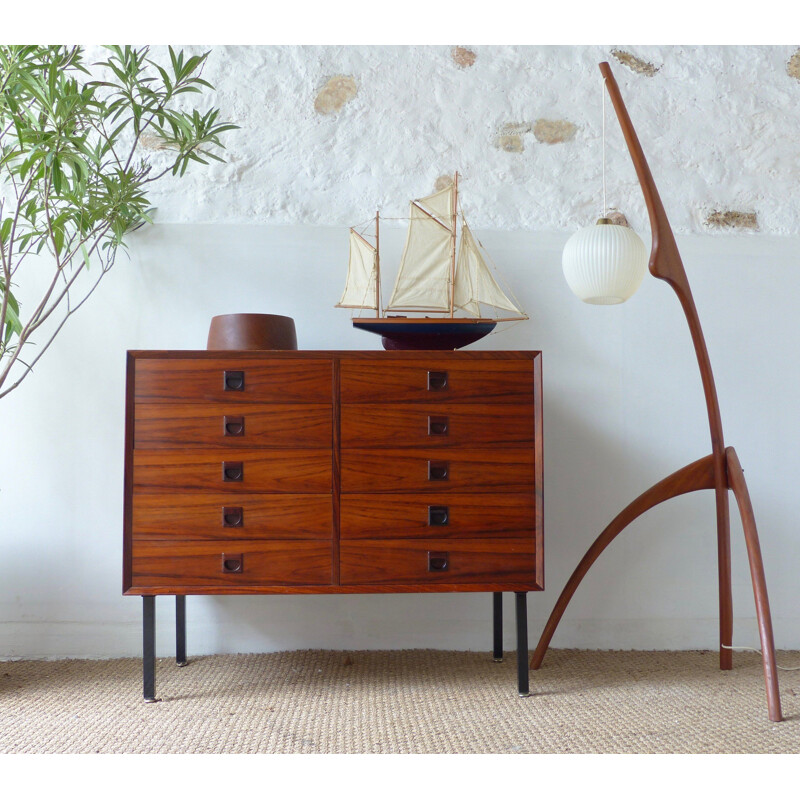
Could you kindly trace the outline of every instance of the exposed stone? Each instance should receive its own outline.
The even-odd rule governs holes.
[[[146,149],[155,151],[167,149],[167,146],[164,140],[160,137],[154,134],[148,132],[144,132],[139,139],[139,144]]]
[[[469,49],[458,46],[452,48],[451,55],[455,64],[461,68],[466,68],[470,67],[474,64],[477,57],[476,53]]]
[[[708,215],[705,222],[709,227],[724,228],[749,229],[754,230],[758,228],[757,214],[754,212],[746,212],[730,210],[726,211],[715,211]]]
[[[788,75],[796,79],[800,80],[800,49],[798,49],[788,61],[786,69]]]
[[[539,119],[535,123],[527,122],[513,122],[504,124],[494,140],[494,146],[507,152],[524,152],[523,136],[532,132],[539,143],[554,144],[564,142],[573,138],[577,130],[577,126],[567,120],[555,120]]]
[[[340,111],[342,107],[357,95],[357,85],[355,80],[352,76],[336,75],[329,79],[317,95],[314,104],[315,111],[326,116]]]
[[[634,72],[644,75],[648,77],[652,77],[658,72],[660,68],[635,56],[631,53],[623,50],[614,49],[610,52],[619,62],[630,69]]]
[[[519,123],[506,123],[500,131],[501,135],[512,134],[518,134],[520,135],[533,132],[533,123],[527,122],[521,122]]]
[[[629,223],[625,215],[621,212],[617,210],[611,210],[606,212],[606,217],[614,224],[625,227],[630,227]]]
[[[519,153],[524,152],[524,144],[521,136],[517,134],[500,134],[495,138],[494,145],[495,147],[506,152]]]
[[[441,191],[447,188],[453,184],[453,176],[445,174],[438,177],[435,182],[434,187],[434,191],[437,192]]]
[[[567,120],[556,120],[538,119],[533,127],[533,133],[536,139],[540,142],[548,144],[553,144],[565,142],[573,138],[577,130],[577,126]]]

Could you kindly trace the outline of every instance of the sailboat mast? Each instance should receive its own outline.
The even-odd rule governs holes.
[[[456,171],[454,177],[454,189],[452,215],[452,233],[451,256],[450,281],[449,306],[450,318],[454,317],[454,301],[455,279],[456,253],[456,228],[458,197],[458,172]]]
[[[376,211],[376,308],[377,316],[381,317],[381,310],[380,303],[381,299],[380,292],[381,287],[380,278],[380,271],[379,228],[379,211]]]

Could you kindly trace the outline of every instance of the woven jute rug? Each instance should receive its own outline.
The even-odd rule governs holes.
[[[170,659],[157,660],[157,693],[163,702],[145,705],[141,698],[141,663],[138,659],[0,662],[0,753],[800,753],[800,672],[780,672],[785,722],[771,724],[767,718],[762,668],[756,653],[735,654],[733,671],[720,672],[714,652],[643,652],[552,650],[539,671],[531,672],[531,698],[517,697],[515,655],[508,652],[504,663],[494,663],[487,653],[412,650],[355,652],[310,651],[198,657],[181,669]],[[799,652],[782,652],[777,661],[800,666]]]

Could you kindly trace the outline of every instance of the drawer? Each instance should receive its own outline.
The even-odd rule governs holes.
[[[436,537],[483,537],[502,538],[533,537],[535,528],[535,499],[532,492],[522,494],[473,495],[460,493],[388,495],[366,494],[342,495],[340,509],[341,539]]]
[[[532,405],[506,404],[441,404],[428,402],[415,404],[346,405],[341,408],[341,448],[395,447],[445,447],[454,445],[495,446],[531,445],[534,439],[534,414]]]
[[[167,587],[177,589],[200,587],[235,589],[239,588],[296,585],[327,585],[331,583],[332,563],[331,544],[322,542],[255,542],[244,540],[224,540],[207,542],[150,542],[134,544],[132,559],[133,586],[139,588]]]
[[[330,494],[308,495],[290,494],[256,495],[214,494],[192,495],[157,492],[134,492],[132,509],[133,535],[136,540],[152,538],[196,540],[201,539],[332,539],[332,499]]]
[[[465,359],[464,354],[454,355],[431,354],[417,359],[388,361],[380,358],[351,360],[341,359],[341,403],[386,403],[427,402],[532,403],[534,388],[534,364],[532,355],[506,358]]]
[[[534,489],[534,451],[527,448],[511,448],[500,451],[473,449],[455,449],[445,451],[428,448],[411,451],[399,448],[375,450],[343,450],[341,454],[341,492],[346,493],[363,493],[430,492],[439,494],[451,491],[471,491],[520,492]]]
[[[330,405],[238,405],[234,403],[207,404],[203,403],[140,403],[135,406],[134,447],[142,449],[196,447],[319,448],[330,447],[332,438],[332,409]]]
[[[271,451],[221,450],[212,452],[197,450],[135,450],[133,454],[133,486],[135,490],[165,490],[211,491],[230,493],[259,493],[272,492],[295,493],[330,493],[332,488],[332,462],[330,450],[275,450]]]
[[[188,358],[136,359],[135,388],[135,401],[151,403],[169,402],[195,403],[222,402],[235,404],[246,403],[293,403],[330,404],[332,400],[332,362],[326,359],[244,358]]]
[[[535,585],[536,554],[533,541],[520,539],[464,540],[432,538],[428,539],[370,540],[342,542],[340,549],[340,578],[342,585],[421,584],[475,583],[479,584],[502,583]]]

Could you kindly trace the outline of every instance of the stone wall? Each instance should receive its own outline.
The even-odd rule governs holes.
[[[790,236],[800,229],[800,204],[796,190],[800,169],[800,53],[795,47],[477,46],[214,46],[205,75],[217,87],[216,104],[242,128],[228,136],[228,163],[200,170],[178,185],[165,182],[155,193],[159,222],[348,225],[370,218],[378,207],[385,218],[405,216],[409,198],[431,192],[439,177],[460,171],[464,210],[473,226],[485,229],[571,230],[588,223],[601,211],[601,81],[596,63],[607,59],[612,65],[676,231],[690,233],[753,231]],[[608,103],[608,204],[624,213],[636,229],[646,228],[645,209],[619,128]],[[157,143],[150,142],[146,154],[158,161]]]

